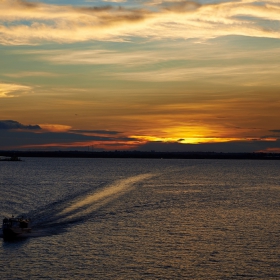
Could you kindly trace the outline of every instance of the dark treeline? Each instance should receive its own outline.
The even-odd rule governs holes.
[[[134,158],[169,159],[255,159],[276,160],[280,160],[280,153],[226,153],[204,152],[158,152],[152,151],[148,152],[136,151],[104,151],[100,152],[88,151],[0,151],[0,156],[13,157],[49,157],[72,158]]]

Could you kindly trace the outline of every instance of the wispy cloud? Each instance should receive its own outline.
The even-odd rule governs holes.
[[[237,35],[272,38],[280,38],[279,30],[280,8],[278,1],[251,1],[243,0],[201,5],[191,1],[171,2],[162,3],[145,8],[141,7],[135,9],[109,6],[99,7],[83,7],[60,5],[50,5],[38,2],[32,2],[17,0],[0,0],[0,44],[32,44],[44,41],[67,42],[66,43],[93,40],[110,40],[121,41],[133,36],[156,39],[171,38],[200,38],[204,39],[230,35]],[[276,21],[278,25],[272,25],[268,28],[263,21]]]
[[[40,124],[40,126],[44,131],[59,132],[65,132],[70,130],[71,128],[71,126],[58,124]]]
[[[31,87],[23,85],[17,84],[1,83],[0,81],[0,98],[10,98],[15,97],[22,93],[26,92],[32,89]]]
[[[245,61],[247,58],[246,64],[251,61],[255,63],[262,62],[268,63],[268,59],[274,65],[279,66],[278,59],[280,56],[280,48],[276,45],[271,45],[267,47],[260,48],[251,44],[249,50],[235,45],[231,45],[231,42],[224,42],[213,39],[203,43],[193,40],[178,42],[165,42],[162,47],[159,43],[155,49],[147,49],[147,44],[141,48],[138,44],[137,49],[109,49],[103,48],[93,49],[93,47],[84,49],[68,49],[58,50],[40,49],[11,51],[12,54],[17,54],[32,55],[32,58],[44,60],[56,64],[78,64],[109,65],[118,64],[122,66],[141,65],[160,63],[164,63],[168,61],[176,61],[188,60],[205,62],[210,60],[237,61]],[[53,74],[44,72],[21,72],[15,75],[49,75]],[[120,43],[119,47],[123,46]]]
[[[192,39],[192,43],[176,44],[169,43],[165,44],[165,48],[158,47],[155,49],[139,49],[119,50],[102,49],[66,50],[24,50],[24,54],[30,55],[34,58],[47,61],[52,64],[71,65],[114,65],[114,71],[108,67],[108,71],[100,71],[100,75],[117,79],[135,81],[159,82],[186,81],[201,79],[205,81],[210,79],[218,84],[231,84],[249,86],[267,85],[274,86],[279,86],[279,82],[278,75],[280,68],[279,64],[280,50],[277,45],[268,49],[262,49],[252,46],[245,49],[241,47],[231,46],[230,42],[224,43],[220,41],[217,47],[217,40],[210,40],[207,45],[194,44]],[[10,74],[8,76],[20,77],[20,75],[32,75],[32,73],[26,72]],[[47,73],[39,73],[36,75],[52,75]]]
[[[2,75],[9,77],[17,78],[30,77],[42,77],[57,76],[57,74],[55,74],[47,72],[18,72],[16,73],[5,73]]]
[[[144,64],[155,63],[167,60],[163,57],[157,56],[157,52],[151,51],[142,51],[122,52],[114,50],[103,50],[92,50],[68,51],[66,50],[62,51],[58,50],[50,51],[38,51],[33,53],[41,56],[41,58],[53,63],[60,64],[82,64],[109,65],[116,64],[130,66],[140,65]],[[171,60],[171,57],[167,58]]]
[[[240,86],[255,86],[267,84],[275,86],[279,86],[280,82],[277,78],[279,66],[271,66],[271,64],[262,65],[261,69],[257,69],[257,64],[253,65],[245,66],[242,65],[221,67],[217,66],[180,68],[180,67],[141,72],[137,72],[117,73],[113,74],[116,78],[126,80],[157,82],[187,81],[201,79],[204,81],[211,78],[213,83],[214,79],[217,84],[237,84]]]
[[[87,135],[117,135],[121,133],[117,131],[103,130],[82,130],[72,129],[74,130],[70,130],[70,132],[77,133],[79,133]]]

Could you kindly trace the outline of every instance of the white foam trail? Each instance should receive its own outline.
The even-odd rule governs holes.
[[[59,213],[59,215],[63,216],[67,215],[67,219],[76,217],[77,216],[82,216],[91,212],[97,209],[123,194],[127,192],[132,188],[134,184],[138,182],[151,177],[155,175],[152,174],[140,174],[142,175],[134,176],[129,178],[118,180],[114,184],[107,187],[93,194],[89,195],[83,199],[71,205]],[[78,213],[72,213],[78,211]]]

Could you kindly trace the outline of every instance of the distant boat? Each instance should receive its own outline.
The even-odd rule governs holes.
[[[11,156],[13,157],[4,157],[0,158],[0,161],[21,161],[21,159],[20,158],[16,156]]]
[[[30,221],[29,219],[20,218],[16,218],[12,217],[13,218],[4,218],[3,221],[2,229],[3,233],[3,238],[8,240],[17,238],[18,237],[23,237],[27,235],[27,234],[31,232]]]

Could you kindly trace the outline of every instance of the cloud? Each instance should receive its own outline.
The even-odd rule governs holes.
[[[231,42],[225,42],[215,39],[203,43],[202,45],[194,40],[190,40],[191,44],[184,42],[165,42],[164,45],[158,45],[156,49],[151,49],[147,50],[146,45],[142,48],[137,45],[137,49],[128,49],[124,50],[100,49],[87,48],[82,50],[75,49],[51,50],[47,49],[43,50],[41,49],[10,51],[14,54],[23,54],[35,56],[52,63],[58,64],[71,65],[79,64],[83,65],[87,64],[98,65],[111,65],[118,64],[124,67],[153,64],[158,63],[163,63],[166,67],[166,62],[171,61],[194,60],[200,62],[205,62],[213,60],[226,60],[230,62],[243,61],[248,65],[248,59],[257,63],[261,63],[262,65],[274,67],[274,71],[279,65],[278,61],[274,59],[280,56],[280,48],[276,46],[270,46],[268,50],[267,48],[259,49],[256,45],[256,49],[251,47],[249,53],[247,49],[241,48],[237,49]],[[36,72],[21,72],[20,75],[35,75]],[[221,51],[221,49],[216,47],[218,43],[226,51]],[[38,72],[44,74],[52,74],[45,72]],[[255,69],[255,71],[261,71],[261,69]]]
[[[23,131],[3,130],[0,135],[0,149],[2,150],[9,149],[14,150],[31,149],[54,149],[58,150],[62,148],[70,150],[73,149],[88,149],[88,147],[94,147],[94,149],[102,150],[107,149],[107,150],[114,149],[128,149],[129,146],[135,148],[138,142],[133,138],[118,136],[120,137],[114,137],[114,135],[105,136],[103,135],[100,136],[96,135],[89,135],[81,133],[65,132],[47,132],[43,131],[39,133],[35,133],[27,130]]]
[[[278,76],[280,49],[272,46],[270,49],[258,49],[258,46],[250,47],[250,51],[241,47],[237,51],[235,46],[230,45],[230,43],[219,42],[219,48],[217,48],[217,40],[210,40],[207,45],[200,45],[188,43],[170,43],[164,44],[165,48],[158,47],[154,50],[141,49],[131,50],[92,49],[76,50],[25,50],[24,54],[30,55],[53,64],[70,65],[112,65],[115,67],[107,70],[102,68],[98,71],[101,76],[120,80],[158,82],[185,81],[190,81],[201,79],[219,84],[250,87],[267,85],[268,86],[280,86],[280,81]],[[221,51],[221,49],[226,49],[226,51]],[[223,65],[221,65],[221,60],[223,60]],[[188,45],[188,51],[185,50]]]
[[[74,130],[69,130],[74,133],[89,134],[93,134],[108,135],[117,135],[121,133],[117,131],[100,130],[76,130],[72,129]]]
[[[0,120],[0,129],[3,130],[17,129],[32,130],[39,130],[42,128],[38,125],[24,125],[16,121],[10,120]]]
[[[221,143],[214,143],[192,144],[173,143],[159,142],[149,142],[141,146],[139,146],[137,150],[142,151],[149,151],[153,150],[159,152],[209,152],[240,153],[265,152],[280,152],[280,140],[274,141],[262,141],[258,140],[254,141],[251,141],[233,141]]]
[[[149,51],[144,51],[124,52],[109,50],[98,50],[66,51],[59,51],[56,50],[52,51],[34,51],[33,54],[41,55],[42,58],[50,62],[58,64],[84,64],[109,65],[116,64],[125,65],[129,67],[131,65],[135,66],[136,65],[153,63],[166,59],[158,57],[155,52]]]
[[[227,84],[250,86],[264,85],[264,79],[269,76],[271,79],[267,81],[268,85],[279,86],[280,82],[277,78],[277,71],[278,66],[270,63],[262,64],[261,70],[256,67],[258,63],[250,65],[225,66],[221,67],[220,65],[207,67],[195,66],[187,68],[183,67],[169,68],[139,72],[135,72],[131,71],[126,73],[116,73],[112,74],[115,78],[126,80],[131,80],[155,82],[185,81],[189,81],[199,79],[211,79],[212,83],[216,78],[215,82],[218,84]],[[272,79],[275,75],[275,79]],[[228,77],[230,81],[226,79]]]
[[[44,131],[53,132],[65,132],[77,134],[86,135],[116,135],[121,134],[121,132],[105,130],[95,130],[77,129],[72,129],[72,127],[68,125],[54,124],[40,124],[40,126]]]
[[[69,131],[71,128],[71,126],[58,124],[40,124],[40,126],[44,131],[59,132]]]
[[[202,5],[198,3],[190,1],[173,1],[167,2],[168,1],[164,2],[164,10],[169,11],[175,12],[178,13],[182,13],[187,12],[194,11],[201,7]]]
[[[138,142],[136,138],[124,136],[121,132],[105,130],[74,130],[69,126],[55,124],[51,125],[24,125],[16,121],[10,120],[0,120],[0,150],[11,149],[15,150],[30,149],[74,149],[87,149],[94,146],[94,150],[115,149],[128,149],[128,147],[135,147]]]
[[[9,98],[18,96],[18,94],[24,92],[28,91],[32,89],[31,87],[22,85],[16,84],[0,83],[0,98]]]
[[[16,0],[0,0],[0,43],[8,45],[37,44],[46,41],[63,42],[67,43],[94,40],[124,41],[131,37],[137,37],[159,39],[195,38],[204,39],[230,35],[238,35],[255,37],[280,38],[278,24],[272,24],[267,27],[267,23],[273,21],[280,23],[280,10],[279,3],[275,1],[264,2],[252,1],[233,1],[202,5],[191,1],[172,2],[162,3],[145,8],[141,7],[133,9],[129,8],[108,6],[100,7],[81,7],[66,5],[55,5]]]
[[[27,77],[51,77],[53,76],[57,77],[57,73],[56,75],[52,73],[46,72],[29,72],[25,71],[27,72],[10,73],[4,73],[3,75],[7,76],[8,77],[20,78]]]
[[[271,132],[279,134],[280,133],[280,129],[277,129],[273,130],[268,130]]]
[[[89,149],[100,150],[131,150],[148,151],[153,150],[158,151],[181,152],[255,152],[260,151],[277,152],[280,148],[280,139],[258,139],[234,140],[222,142],[206,142],[198,144],[191,144],[183,143],[185,139],[179,139],[176,141],[163,142],[163,141],[144,140],[139,137],[128,137],[123,133],[117,131],[103,130],[77,130],[71,129],[63,131],[56,130],[54,131],[48,131],[44,128],[38,125],[24,125],[16,121],[10,120],[0,120],[0,150],[10,149],[13,150],[33,149],[58,150],[62,149],[73,150]]]

